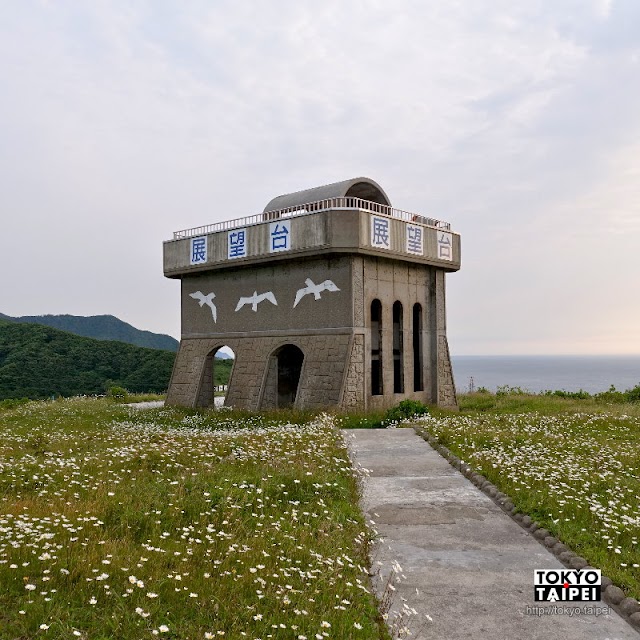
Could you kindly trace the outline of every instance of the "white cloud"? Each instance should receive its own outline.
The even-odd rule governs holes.
[[[636,80],[640,39],[630,26],[637,11],[631,1],[593,3],[593,12],[576,0],[517,3],[491,0],[473,3],[397,2],[282,2],[276,14],[270,4],[228,0],[214,4],[195,1],[172,5],[95,3],[79,7],[22,3],[5,7],[0,25],[0,166],[6,186],[2,206],[10,213],[0,245],[3,270],[20,264],[15,295],[0,310],[6,313],[113,313],[144,328],[178,334],[177,283],[162,279],[160,245],[176,229],[256,213],[275,195],[364,173],[379,181],[397,206],[447,219],[463,234],[463,270],[450,278],[451,347],[455,353],[559,348],[556,337],[561,330],[577,342],[596,335],[600,326],[616,327],[630,349],[640,353],[640,343],[624,322],[639,310],[621,295],[594,314],[590,309],[590,283],[615,281],[614,292],[628,290],[638,271],[630,258],[640,196],[637,189],[640,89]],[[617,271],[588,259],[597,246],[612,247],[618,242],[625,267]],[[45,275],[48,284],[38,300],[24,294]],[[577,310],[594,321],[580,324],[585,334],[575,331]],[[29,235],[29,262],[18,238]],[[604,245],[593,233],[605,227]],[[149,292],[143,301],[131,290]]]
[[[613,6],[613,0],[595,0],[594,4],[595,6],[595,12],[598,17],[602,19],[607,19],[611,14]]]

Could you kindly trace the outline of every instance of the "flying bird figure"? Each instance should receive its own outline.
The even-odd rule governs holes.
[[[313,294],[315,300],[321,299],[321,292],[326,291],[335,292],[340,290],[333,281],[327,280],[317,285],[308,277],[305,281],[307,286],[297,291],[293,307],[294,309],[305,295]]]
[[[235,311],[239,311],[244,305],[251,304],[252,311],[257,312],[257,305],[264,300],[270,301],[273,305],[277,306],[277,301],[273,293],[274,292],[269,291],[261,294],[259,294],[255,290],[253,296],[247,297],[240,297],[237,305]]]
[[[213,292],[206,295],[199,291],[189,294],[189,296],[198,301],[201,308],[206,304],[211,310],[213,319],[215,324],[217,321],[217,310],[213,300],[216,296]]]

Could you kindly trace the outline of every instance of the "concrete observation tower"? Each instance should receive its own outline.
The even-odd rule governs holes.
[[[181,340],[167,396],[167,404],[195,407],[213,405],[214,355],[225,344],[236,353],[225,404],[255,410],[281,407],[380,410],[408,398],[447,407],[457,406],[446,332],[445,274],[460,269],[460,237],[448,223],[393,208],[383,189],[373,180],[361,177],[273,198],[261,214],[176,232],[172,240],[164,242],[164,276],[181,279]]]

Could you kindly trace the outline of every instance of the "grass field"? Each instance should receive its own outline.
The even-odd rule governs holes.
[[[625,590],[629,596],[640,599],[640,407],[637,403],[608,405],[590,400],[579,400],[511,393],[498,396],[491,394],[474,394],[460,397],[460,413],[437,412],[419,420],[440,442],[481,473],[512,499],[517,508],[537,521]]]
[[[0,415],[0,639],[27,640],[34,638],[136,639],[156,637],[177,639],[244,638],[261,639],[390,638],[369,588],[367,554],[371,534],[357,509],[358,487],[336,426],[380,426],[383,416],[333,417],[297,414],[256,415],[227,411],[200,412],[165,408],[140,410],[108,399],[74,399],[51,402],[3,403]],[[431,433],[510,496],[520,511],[528,514],[635,597],[640,599],[640,405],[511,393],[461,395],[459,413],[436,410],[419,420]]]
[[[203,638],[389,638],[368,586],[367,553],[370,535],[357,508],[358,489],[339,433],[327,415],[291,420],[220,411],[200,413],[173,409],[138,410],[106,400],[73,399],[50,402],[32,402],[0,412],[0,639],[36,638],[139,639],[156,637],[193,640]]]

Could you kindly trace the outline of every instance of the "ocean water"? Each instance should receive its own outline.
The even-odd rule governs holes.
[[[452,363],[456,388],[459,393],[468,392],[471,377],[476,390],[480,387],[484,387],[493,392],[500,386],[520,387],[533,392],[548,390],[584,391],[595,393],[608,390],[611,385],[623,391],[634,387],[640,383],[640,356],[452,356]]]

